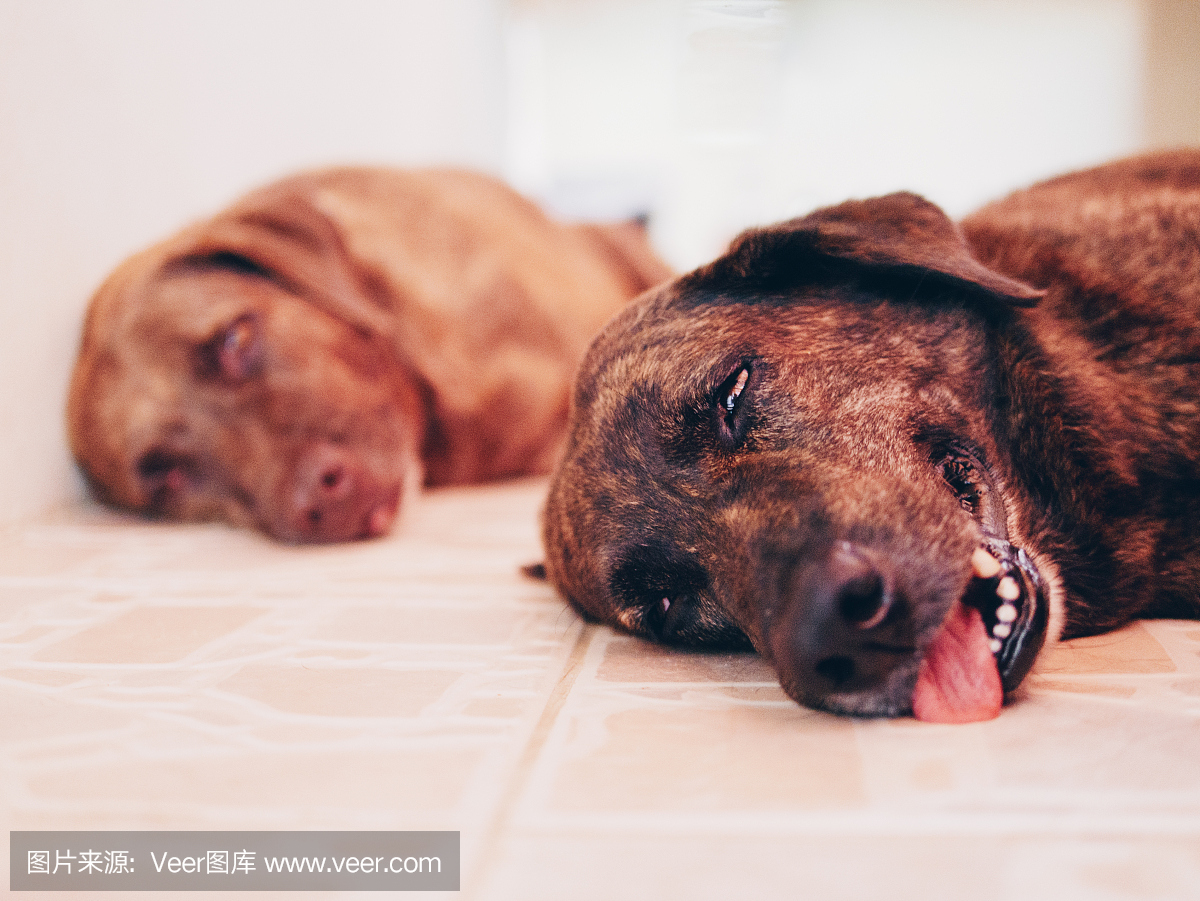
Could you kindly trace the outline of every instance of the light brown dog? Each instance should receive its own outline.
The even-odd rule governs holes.
[[[552,484],[545,516],[546,569],[553,582],[583,614],[647,638],[676,644],[755,648],[774,666],[787,693],[802,703],[842,713],[958,722],[990,718],[1029,672],[1046,640],[1104,632],[1141,616],[1200,617],[1200,150],[1140,157],[1046,182],[993,204],[955,226],[937,207],[909,193],[851,202],[742,235],[720,259],[646,295],[619,314],[596,339],[580,369],[566,454]]]
[[[224,518],[290,541],[331,541],[376,536],[389,530],[403,497],[416,485],[462,484],[548,471],[559,451],[566,421],[569,382],[590,338],[628,299],[669,275],[637,224],[563,227],[496,180],[468,172],[346,168],[296,176],[251,194],[235,206],[125,261],[99,290],[90,306],[68,401],[68,429],[73,452],[99,497],[115,505],[176,519]]]

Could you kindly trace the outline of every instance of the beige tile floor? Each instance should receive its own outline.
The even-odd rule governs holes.
[[[517,567],[539,556],[536,518],[543,482],[427,494],[391,539],[350,546],[296,549],[222,527],[154,525],[84,505],[0,533],[0,808],[6,829],[449,829],[461,831],[463,896],[484,901],[546,899],[1200,899],[1200,623],[1153,622],[1060,648],[997,721],[969,726],[931,726],[908,721],[851,721],[803,710],[784,698],[768,668],[752,655],[700,655],[663,650],[580,622],[544,585],[521,578]]]

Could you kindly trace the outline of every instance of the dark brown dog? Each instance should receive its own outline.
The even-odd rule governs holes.
[[[903,715],[948,722],[992,718],[1030,669],[1044,641],[1110,630],[1134,618],[1200,614],[1200,151],[1138,158],[1050,181],[986,207],[957,227],[930,203],[908,193],[848,203],[739,237],[724,257],[643,297],[611,322],[590,348],[577,381],[566,456],[553,481],[544,521],[548,576],[581,613],[647,638],[678,644],[755,648],[776,668],[785,691],[802,704],[857,715]]]
[[[114,504],[174,518],[225,518],[291,541],[331,541],[379,535],[390,528],[405,489],[422,483],[461,484],[550,470],[562,443],[570,381],[590,338],[629,298],[671,274],[650,250],[639,225],[562,227],[499,182],[468,172],[341,169],[297,176],[252,194],[227,211],[125,261],[97,293],[89,310],[68,403],[68,428],[74,453],[100,497]]]

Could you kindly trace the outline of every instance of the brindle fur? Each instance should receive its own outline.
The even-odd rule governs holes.
[[[1052,640],[1109,631],[1137,617],[1200,616],[1200,193],[1200,150],[1139,157],[1049,181],[990,205],[955,226],[936,207],[909,193],[853,202],[742,235],[717,261],[647,294],[616,317],[594,341],[576,381],[567,452],[554,477],[543,521],[548,576],[582,614],[645,637],[680,644],[756,648],[776,667],[783,685],[798,701],[846,713],[899,715],[908,712],[922,652],[971,580],[970,556],[981,540],[984,508],[1001,509],[1009,539],[1027,551],[1050,585]],[[895,583],[900,610],[879,640],[906,653],[874,665],[868,690],[816,694],[802,687],[789,657],[788,636],[813,615],[830,548],[850,541]],[[973,462],[968,490],[950,490],[941,463],[963,453]],[[739,370],[751,373],[733,414],[723,407]]]

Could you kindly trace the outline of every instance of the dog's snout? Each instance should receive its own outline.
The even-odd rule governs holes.
[[[813,703],[833,692],[859,690],[879,685],[903,658],[912,652],[910,623],[888,562],[866,549],[847,542],[838,542],[816,561],[800,558],[791,562],[780,581],[779,614],[769,640],[784,683]]]
[[[381,488],[372,481],[366,469],[349,451],[336,445],[323,443],[310,448],[296,464],[292,476],[285,530],[293,540],[312,542],[337,541],[373,537],[383,534],[390,528],[397,512],[398,491]]]
[[[323,444],[312,449],[301,459],[296,467],[293,480],[291,520],[301,539],[319,540],[345,528],[339,520],[344,518],[343,507],[354,491],[356,478],[347,455],[339,448]]]

